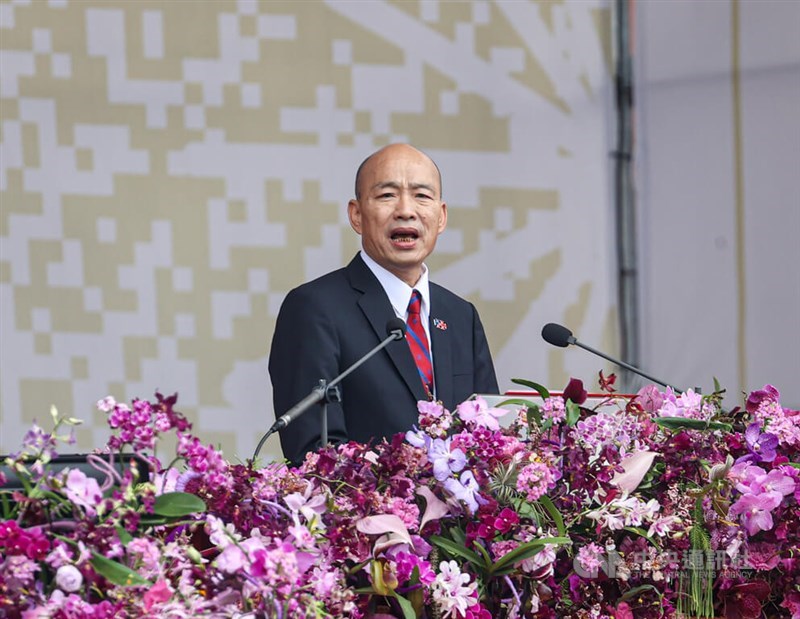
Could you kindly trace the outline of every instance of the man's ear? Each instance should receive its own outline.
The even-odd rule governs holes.
[[[361,212],[359,202],[355,199],[351,199],[348,204],[348,217],[352,228],[357,234],[361,235],[362,231],[361,224]]]
[[[442,209],[438,229],[438,233],[441,234],[445,230],[447,222],[447,207],[446,203],[442,202],[441,209]]]

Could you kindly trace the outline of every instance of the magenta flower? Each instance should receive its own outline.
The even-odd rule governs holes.
[[[519,523],[519,515],[512,509],[508,508],[504,508],[494,520],[493,525],[496,531],[502,534],[508,533],[511,529]]]
[[[761,406],[764,401],[771,402],[778,402],[780,395],[778,391],[774,386],[768,384],[761,390],[757,390],[750,393],[746,402],[746,410],[752,414]]]

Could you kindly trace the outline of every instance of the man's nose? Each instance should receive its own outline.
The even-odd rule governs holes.
[[[415,217],[416,213],[414,200],[412,198],[407,192],[401,191],[397,200],[395,212],[397,217],[404,218],[411,218]]]

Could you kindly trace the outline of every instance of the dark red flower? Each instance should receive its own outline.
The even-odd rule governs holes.
[[[574,403],[579,405],[584,403],[586,401],[588,394],[583,385],[582,381],[572,377],[563,392],[563,396],[564,400],[570,400]]]
[[[617,376],[613,373],[606,377],[604,375],[602,369],[599,373],[599,381],[600,389],[605,392],[609,393],[613,393],[617,390],[613,387],[616,381]]]
[[[759,580],[734,585],[724,593],[722,605],[725,619],[760,619],[762,612],[763,602],[767,600],[770,594],[770,588],[769,583]]]

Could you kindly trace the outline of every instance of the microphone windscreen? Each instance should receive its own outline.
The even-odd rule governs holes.
[[[554,323],[548,323],[543,328],[541,334],[545,341],[552,345],[560,347],[567,347],[571,342],[572,332],[564,326]]]
[[[387,321],[386,326],[386,332],[387,336],[399,332],[399,336],[395,339],[400,339],[405,336],[406,331],[407,327],[406,322],[402,319],[398,317],[395,317]]]

